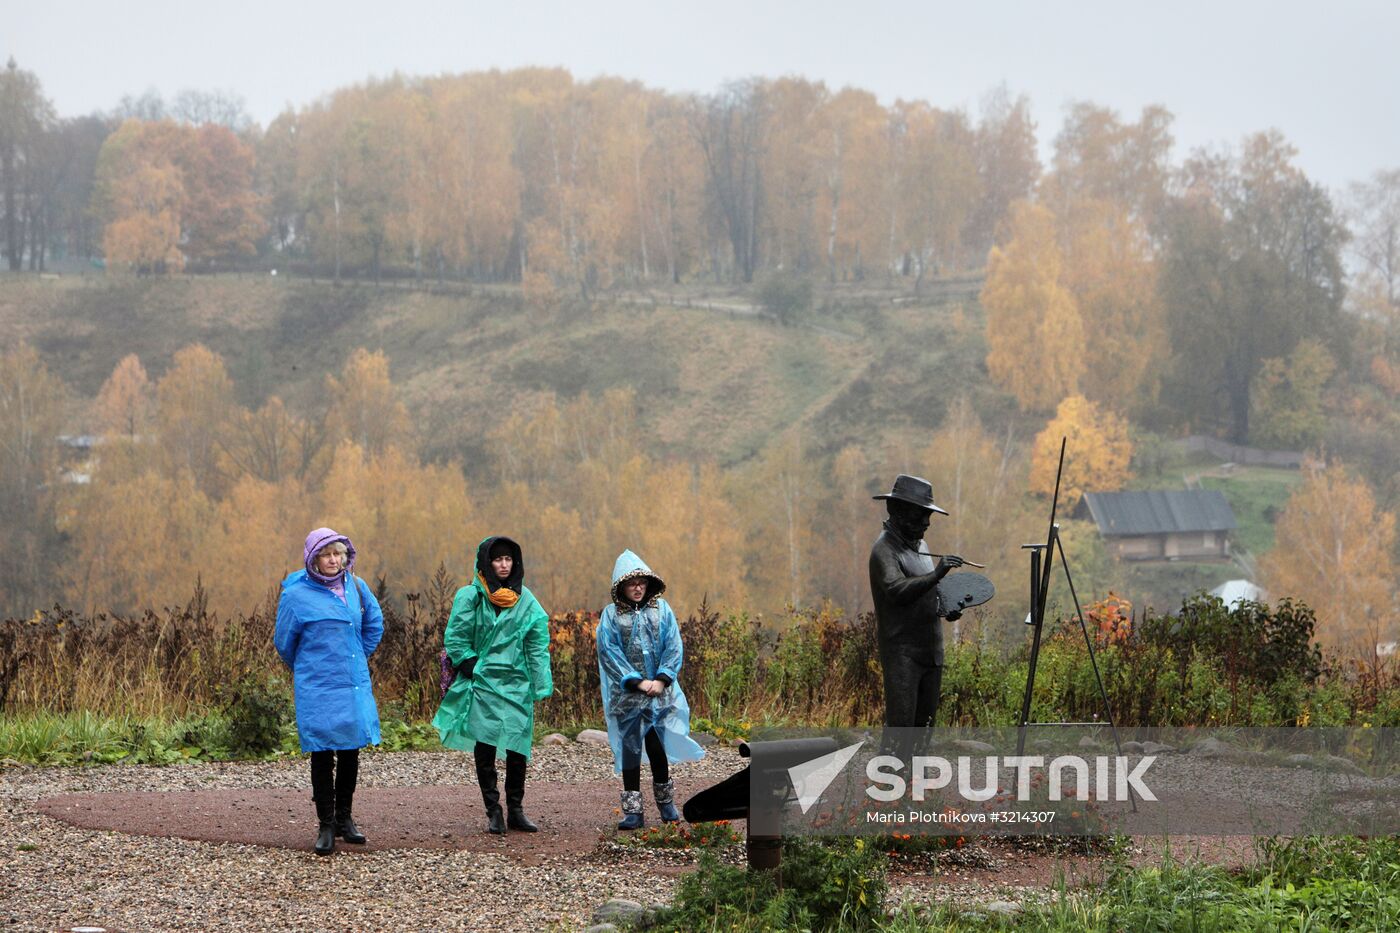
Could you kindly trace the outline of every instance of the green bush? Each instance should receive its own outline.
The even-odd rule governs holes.
[[[710,852],[700,855],[699,869],[681,878],[673,904],[659,917],[659,929],[681,931],[700,929],[755,930],[777,930],[870,929],[884,919],[886,890],[886,854],[861,839],[804,840],[784,840],[781,891],[772,872],[754,872],[720,863]]]
[[[784,325],[795,324],[799,318],[811,309],[813,301],[813,288],[811,280],[795,274],[777,272],[769,275],[762,280],[757,289],[757,298],[762,307]]]
[[[284,680],[278,676],[260,677],[249,675],[221,691],[222,709],[228,720],[228,749],[234,757],[247,758],[266,757],[282,749],[284,727],[292,718],[292,701]]]

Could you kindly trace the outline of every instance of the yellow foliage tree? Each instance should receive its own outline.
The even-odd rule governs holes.
[[[312,523],[325,524],[352,538],[361,555],[356,570],[370,582],[381,576],[398,592],[422,587],[440,563],[460,575],[465,554],[475,555],[475,546],[484,534],[472,538],[477,521],[463,474],[457,464],[423,465],[399,448],[390,446],[375,454],[347,441],[341,442],[316,498],[321,508]]]
[[[730,473],[729,486],[735,506],[746,519],[747,533],[743,540],[743,558],[747,578],[756,593],[764,594],[754,605],[761,612],[777,612],[787,605],[803,607],[817,604],[817,595],[808,590],[815,547],[815,523],[819,505],[816,490],[820,488],[818,463],[806,454],[800,428],[794,428],[770,442],[751,466]]]
[[[222,492],[223,478],[219,465],[221,435],[226,429],[234,413],[233,386],[221,356],[201,344],[194,344],[176,352],[171,369],[157,383],[159,441],[168,477],[187,470],[198,487],[209,495],[217,496]]]
[[[291,413],[279,397],[273,396],[256,412],[240,410],[223,433],[221,442],[222,462],[229,475],[245,474],[275,485],[291,479],[306,483],[312,475],[324,468],[333,450],[327,445],[326,424],[316,419],[300,419]]]
[[[22,343],[0,354],[0,525],[4,530],[0,535],[0,612],[24,615],[45,601],[44,585],[52,561],[56,559],[53,511],[53,489],[59,466],[57,437],[62,416],[65,391],[62,381],[49,372],[36,351]]]
[[[527,578],[538,582],[537,594],[552,601],[551,609],[599,608],[606,603],[613,560],[624,547],[639,553],[668,583],[672,602],[681,613],[708,595],[712,604],[739,605],[744,595],[742,575],[733,568],[743,542],[740,522],[723,493],[721,472],[712,464],[661,463],[640,451],[634,391],[609,390],[600,398],[583,395],[561,407],[550,397],[532,415],[498,426],[491,436],[492,451],[502,473],[497,487],[481,497],[482,533],[519,535],[527,553]]]
[[[407,411],[390,380],[388,360],[382,352],[358,348],[348,359],[339,378],[328,375],[326,381],[327,391],[332,400],[327,420],[330,437],[335,441],[349,441],[370,453],[377,454],[392,446],[405,446],[411,434],[411,425]]]
[[[103,385],[94,403],[93,412],[97,428],[102,434],[122,436],[132,440],[148,434],[151,430],[154,407],[154,391],[144,368],[135,354],[129,354],[121,360]]]
[[[1086,491],[1111,491],[1120,489],[1129,477],[1133,449],[1126,420],[1113,412],[1103,409],[1078,394],[1061,401],[1055,416],[1035,438],[1032,453],[1030,487],[1034,493],[1053,494],[1062,439],[1066,440],[1064,469],[1060,491],[1060,506],[1066,516]]]
[[[953,553],[989,566],[985,572],[997,585],[1003,610],[1024,588],[1024,565],[1019,546],[1032,535],[1020,492],[1025,486],[1024,459],[1008,437],[998,439],[987,432],[966,396],[961,396],[950,406],[943,423],[917,459],[918,468],[934,485],[935,501],[950,512],[948,517],[936,516],[930,530],[930,544],[940,553]],[[953,632],[958,633],[960,623],[954,623]]]
[[[272,484],[248,475],[237,481],[225,499],[216,506],[210,546],[218,553],[217,572],[202,579],[211,604],[223,612],[239,609],[248,613],[275,592],[286,574],[300,567],[305,533],[312,529],[314,504],[295,479]]]
[[[216,576],[234,571],[226,565],[218,552],[223,543],[209,540],[215,506],[199,488],[190,471],[181,471],[172,479],[150,471],[128,481],[106,482],[99,479],[88,486],[66,529],[72,542],[70,559],[62,566],[71,601],[90,611],[133,612],[188,602],[197,578],[209,583]]]
[[[1163,307],[1157,293],[1157,267],[1145,226],[1121,205],[1105,200],[1086,199],[1074,202],[1060,219],[1063,256],[1062,283],[1073,297],[1082,321],[1084,375],[1078,383],[1088,399],[1122,413],[1156,398],[1161,368],[1152,362],[1166,357],[1168,350]]]
[[[171,164],[156,164],[137,167],[126,175],[115,201],[114,210],[120,213],[105,228],[102,239],[103,251],[109,267],[122,267],[141,272],[181,271],[185,257],[178,247],[180,236],[179,213],[182,193],[178,174]]]
[[[868,451],[854,443],[840,450],[831,463],[831,483],[822,485],[832,496],[827,507],[817,509],[818,532],[815,543],[814,577],[820,592],[833,598],[850,614],[870,609],[868,562],[869,550],[883,515],[883,508],[868,497],[889,479],[880,475],[879,465]]]
[[[1396,607],[1395,515],[1378,508],[1370,484],[1337,462],[1322,469],[1313,469],[1288,500],[1276,526],[1276,546],[1259,561],[1260,580],[1273,599],[1292,597],[1309,605],[1317,615],[1317,639],[1329,649],[1373,653],[1377,642],[1395,639],[1400,633]]]
[[[1287,358],[1271,358],[1263,361],[1252,386],[1250,433],[1253,442],[1265,446],[1299,449],[1318,444],[1328,425],[1323,410],[1323,389],[1336,368],[1335,360],[1324,344],[1313,338],[1303,338]]]
[[[901,174],[906,182],[897,193],[906,258],[912,259],[916,273],[914,287],[917,294],[925,278],[956,265],[961,245],[961,232],[981,192],[981,182],[978,177],[974,134],[964,114],[937,110],[924,102],[898,101],[893,119],[901,126]]]
[[[1013,208],[1010,239],[1004,247],[994,248],[989,258],[987,278],[980,297],[987,315],[988,368],[994,382],[1014,395],[1022,411],[1043,411],[1059,400],[1078,392],[1085,344],[1084,329],[1075,300],[1062,283],[1062,256],[1057,244],[1054,217],[1045,207],[1019,201]]]
[[[638,452],[618,471],[607,456],[596,461],[594,472],[613,485],[613,495],[621,506],[600,546],[604,573],[593,581],[593,592],[605,595],[614,557],[626,547],[640,554],[668,583],[669,600],[680,614],[695,608],[707,597],[711,605],[741,606],[745,591],[742,576],[736,569],[736,557],[741,553],[744,540],[738,516],[723,495],[720,473],[714,464],[660,463]]]

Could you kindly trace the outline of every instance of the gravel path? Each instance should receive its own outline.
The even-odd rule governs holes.
[[[270,791],[310,809],[308,768],[302,759],[257,763],[204,763],[167,767],[114,766],[85,769],[11,768],[0,773],[0,928],[47,931],[85,925],[125,931],[193,930],[214,927],[245,930],[505,930],[578,929],[595,907],[616,895],[649,904],[669,900],[678,868],[645,852],[598,846],[598,830],[616,820],[611,809],[574,808],[576,817],[589,822],[591,836],[572,851],[535,852],[524,835],[491,840],[497,850],[402,848],[358,854],[342,842],[335,857],[321,858],[303,850],[147,836],[80,828],[43,813],[41,800],[59,795],[164,792]],[[398,753],[361,756],[361,792],[419,786],[455,794],[472,772],[469,757],[456,753]],[[542,798],[546,786],[566,796],[596,785],[607,785],[613,807],[617,790],[608,749],[573,744],[538,748],[531,765],[531,784]],[[701,763],[674,768],[678,784],[708,784],[742,767],[734,750],[715,747]],[[462,788],[474,805],[470,817],[444,819],[474,841],[483,837],[474,787]],[[230,836],[249,828],[231,824]]]
[[[624,846],[611,840],[618,789],[608,748],[573,744],[536,749],[527,786],[527,809],[544,828],[537,836],[485,834],[470,758],[456,752],[363,754],[356,812],[372,842],[365,848],[339,844],[334,858],[311,854],[314,821],[305,759],[250,763],[197,763],[170,767],[0,768],[0,930],[51,931],[87,926],[113,931],[230,930],[576,930],[586,926],[592,910],[614,896],[654,905],[671,900],[676,877],[694,863],[691,853]],[[1005,840],[982,841],[931,860],[894,865],[893,902],[981,904],[996,900],[1027,902],[1048,897],[1061,877],[1070,885],[1100,881],[1104,865],[1096,857],[1024,852]],[[715,746],[701,763],[672,767],[683,795],[720,779],[744,766],[733,749]],[[1216,863],[1241,864],[1252,857],[1248,840],[1215,839],[1198,854]],[[1160,856],[1160,840],[1145,840],[1137,861],[1151,862]],[[1178,840],[1173,845],[1179,857],[1202,840]],[[738,844],[725,858],[742,860]]]

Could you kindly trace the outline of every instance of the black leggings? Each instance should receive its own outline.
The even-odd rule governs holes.
[[[651,770],[654,783],[664,783],[669,780],[669,766],[663,744],[654,729],[649,728],[644,735],[644,743]],[[624,790],[637,792],[640,788],[640,755],[635,756],[624,746],[622,760],[622,773]]]
[[[311,774],[314,800],[348,801],[353,795],[357,785],[359,749],[312,752],[310,758]]]

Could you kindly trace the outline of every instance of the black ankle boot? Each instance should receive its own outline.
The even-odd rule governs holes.
[[[537,832],[539,828],[525,814],[518,800],[508,794],[507,823],[510,829],[522,832],[532,833]]]
[[[506,791],[507,807],[507,824],[510,829],[522,832],[533,833],[538,831],[538,827],[525,814],[522,807],[526,772],[526,759],[513,753],[507,757]]]
[[[354,822],[352,815],[352,805],[353,795],[337,795],[335,811],[335,831],[337,836],[352,844],[361,845],[366,843],[367,839]]]
[[[481,791],[488,821],[488,832],[499,835],[507,832],[500,804],[500,795],[498,787],[498,773],[494,766],[489,768],[477,767],[477,773],[478,781]]]
[[[316,800],[315,802],[319,825],[318,835],[314,847],[315,854],[325,856],[331,855],[335,847],[336,830],[335,817],[335,802],[330,800]]]

